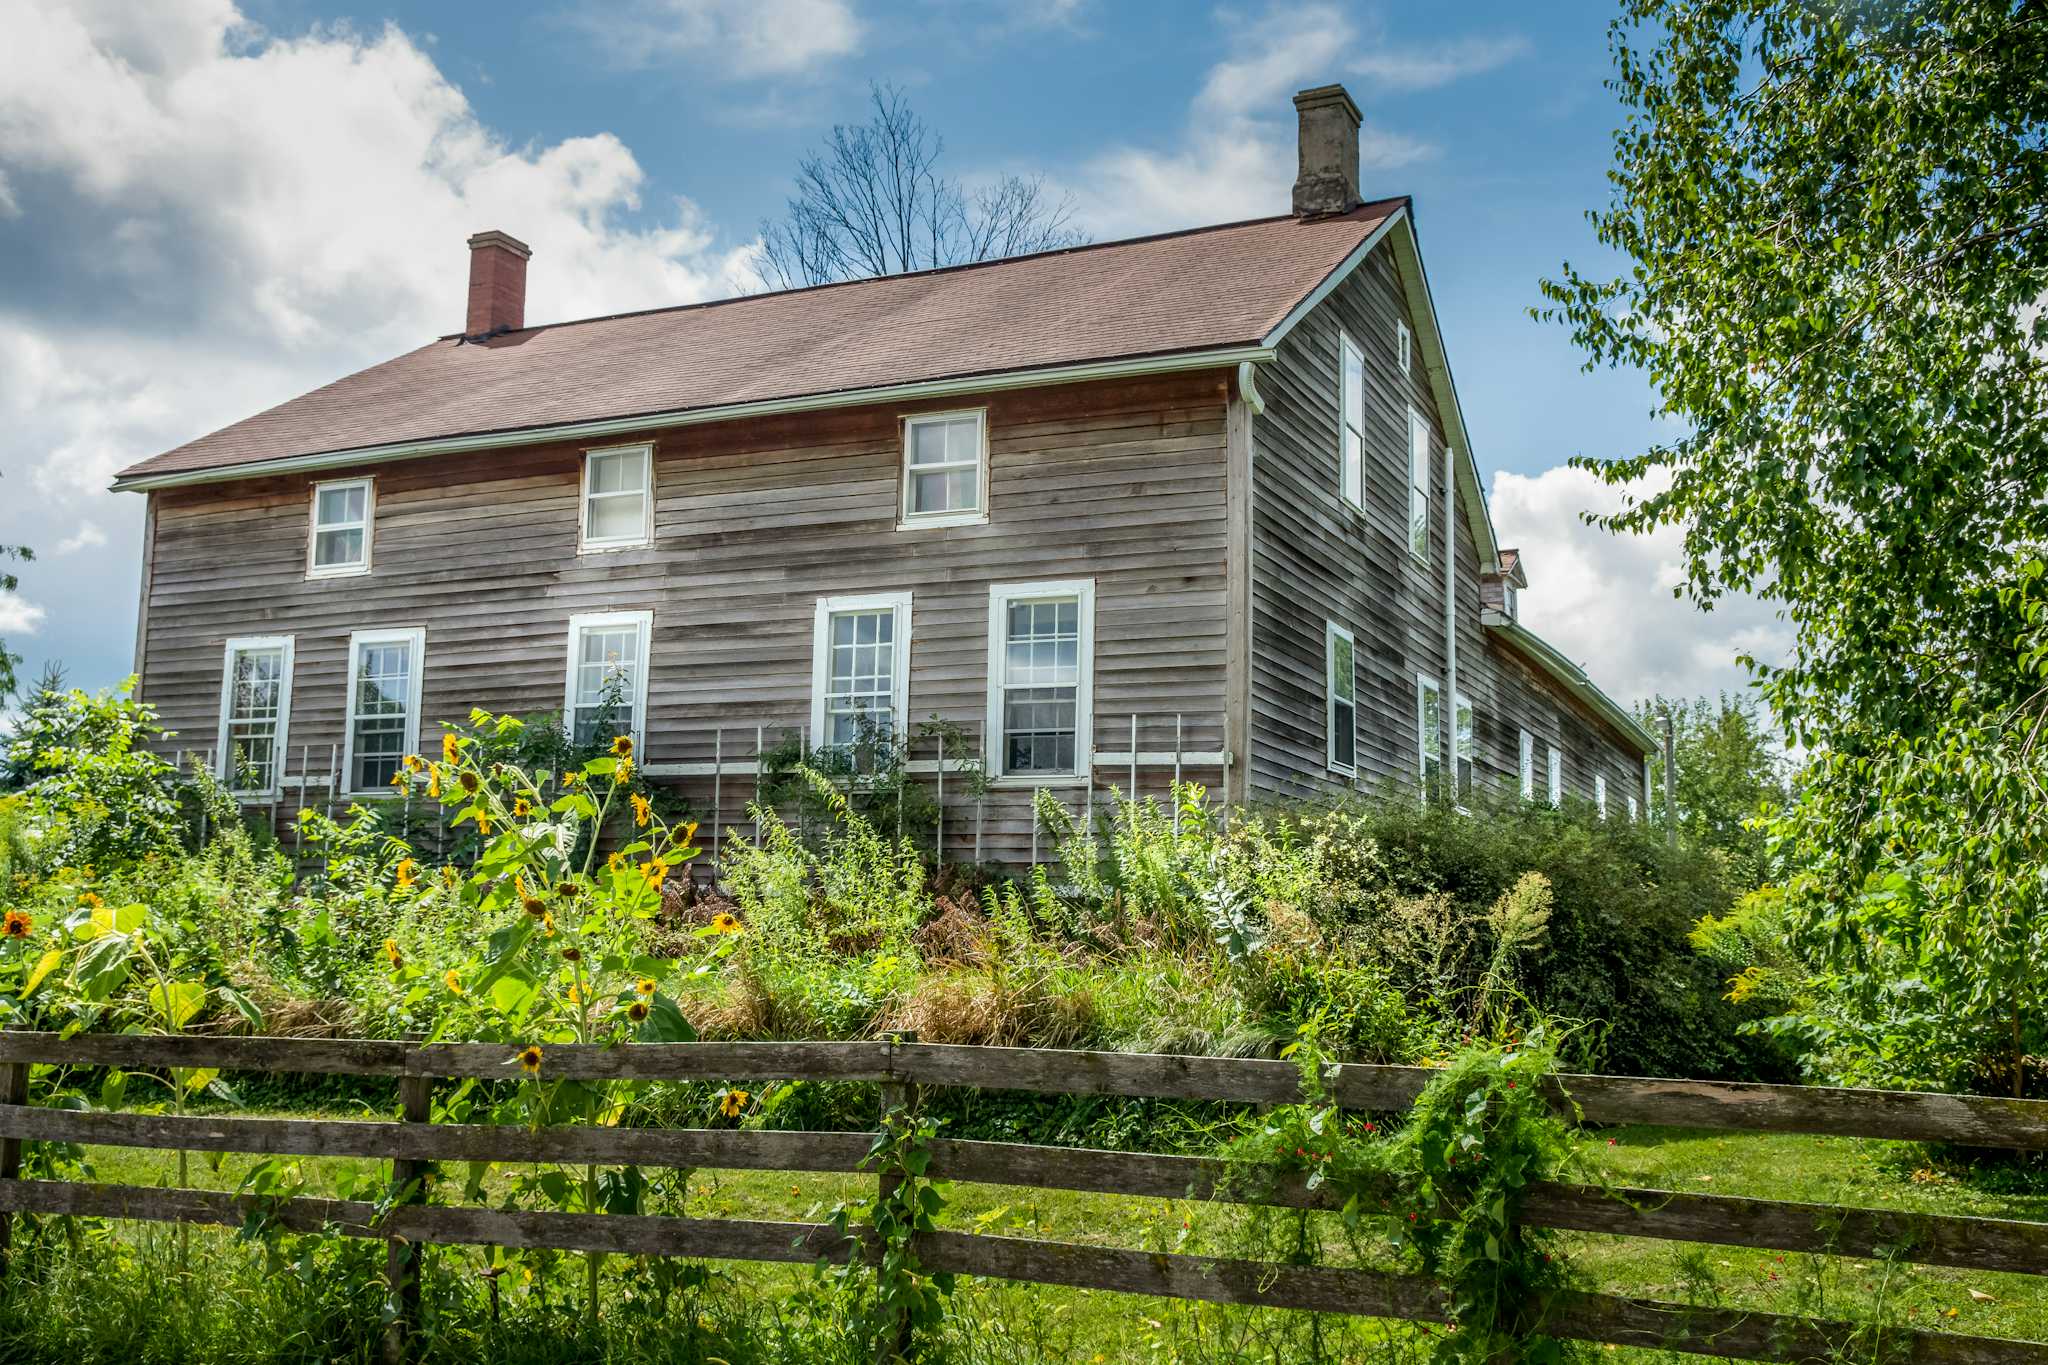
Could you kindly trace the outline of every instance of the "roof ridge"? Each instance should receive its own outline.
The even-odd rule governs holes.
[[[710,309],[753,301],[818,293],[894,281],[960,273],[1017,264],[1021,262],[1065,256],[1294,220],[1294,214],[1278,214],[1223,223],[1176,229],[1101,242],[1089,242],[1017,255],[798,287],[745,294],[535,324],[493,336],[491,340],[615,320]],[[1380,208],[1388,212],[1405,202],[1404,196],[1395,196],[1362,203],[1345,214],[1328,217],[1349,217]],[[466,334],[459,331],[436,336],[435,342],[464,340]]]

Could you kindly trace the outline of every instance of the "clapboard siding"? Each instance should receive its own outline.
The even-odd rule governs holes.
[[[1228,375],[1218,373],[1004,392],[976,404],[958,400],[747,420],[647,434],[655,446],[655,542],[651,548],[578,554],[580,444],[524,447],[376,466],[373,572],[357,578],[308,580],[304,574],[309,478],[249,480],[157,494],[141,664],[143,693],[179,735],[168,747],[214,744],[226,637],[290,633],[297,644],[289,745],[325,750],[342,742],[347,641],[353,629],[424,626],[423,737],[474,707],[525,714],[558,710],[563,699],[568,617],[583,612],[648,609],[654,614],[645,759],[656,764],[709,758],[712,726],[730,727],[726,750],[760,724],[775,738],[809,721],[814,611],[818,597],[902,590],[913,593],[909,716],[939,715],[979,736],[986,710],[988,593],[991,583],[1092,577],[1096,582],[1096,746],[1123,749],[1136,712],[1144,747],[1171,747],[1176,712],[1187,750],[1222,749],[1228,622],[1226,599]],[[898,531],[896,517],[903,412],[985,405],[989,411],[991,518],[987,525]],[[1028,835],[1024,793],[1003,793],[983,814],[995,854]],[[740,818],[741,782],[725,783],[725,819]]]
[[[1546,747],[1555,743],[1565,754],[1566,792],[1591,799],[1596,771],[1607,774],[1611,812],[1622,812],[1642,783],[1641,757],[1626,738],[1481,624],[1478,548],[1463,508],[1446,517],[1443,426],[1419,348],[1409,375],[1399,370],[1396,321],[1416,332],[1391,248],[1382,246],[1289,333],[1257,381],[1267,407],[1252,423],[1250,751],[1245,776],[1252,796],[1306,796],[1349,788],[1414,787],[1418,780],[1418,675],[1427,675],[1445,689],[1443,753],[1450,757],[1451,702],[1445,645],[1443,556],[1448,542],[1456,551],[1457,690],[1473,702],[1480,782],[1519,785],[1519,730],[1537,736],[1539,794]],[[1358,722],[1356,781],[1330,775],[1326,768],[1324,625],[1330,620],[1354,633]],[[1365,508],[1344,501],[1340,483],[1339,333],[1348,333],[1366,357]],[[1412,404],[1430,425],[1430,561],[1425,567],[1407,553],[1408,411]]]

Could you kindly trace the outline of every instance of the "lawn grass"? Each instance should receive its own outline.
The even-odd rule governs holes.
[[[1969,1334],[2048,1339],[2048,1278],[1582,1234],[1557,1234],[1557,1244],[1592,1287],[1616,1294],[1862,1319],[1871,1316]],[[1871,1140],[1628,1128],[1584,1134],[1579,1147],[1580,1177],[1620,1184],[1877,1208],[2048,1221],[2048,1181],[2007,1168],[1946,1163],[1919,1145]],[[1409,1356],[1427,1349],[1415,1328],[1358,1321],[1310,1320],[1301,1314],[1236,1310],[1115,1294],[979,1281],[962,1283],[950,1308],[949,1356],[964,1360],[1182,1361]],[[1248,1211],[1224,1204],[954,1183],[940,1224],[953,1229],[1197,1254],[1244,1254]],[[659,1211],[703,1216],[821,1221],[840,1200],[857,1200],[871,1188],[870,1176],[697,1170],[654,1177]],[[784,1304],[813,1281],[808,1267],[721,1267],[728,1304]],[[89,1152],[98,1180],[140,1184],[172,1183],[174,1153],[95,1147]],[[377,1162],[319,1157],[301,1161],[311,1193],[334,1193],[353,1175],[360,1190],[381,1176]],[[194,1158],[193,1184],[233,1189],[255,1158],[230,1156],[216,1165]],[[1318,1214],[1323,1244],[1333,1259],[1347,1254],[1332,1218]],[[1368,1244],[1351,1263],[1396,1265],[1391,1247]],[[477,1249],[442,1249],[443,1267],[484,1264]],[[167,1232],[130,1226],[118,1235],[166,1246]],[[353,1110],[304,1117],[361,1117]]]

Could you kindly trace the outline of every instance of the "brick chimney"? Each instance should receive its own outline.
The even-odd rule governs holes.
[[[488,230],[468,238],[471,255],[465,335],[474,338],[522,328],[524,320],[526,270],[531,248],[502,231]]]
[[[1335,84],[1300,91],[1292,98],[1299,117],[1299,169],[1292,195],[1292,211],[1298,218],[1346,212],[1362,203],[1359,188],[1359,133],[1362,114],[1343,86]]]

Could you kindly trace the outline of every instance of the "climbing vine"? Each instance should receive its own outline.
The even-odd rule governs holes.
[[[1549,1303],[1576,1281],[1552,1234],[1516,1223],[1517,1205],[1530,1184],[1554,1178],[1574,1160],[1571,1128],[1554,1110],[1546,1082],[1556,1069],[1556,1040],[1541,1030],[1505,1041],[1472,1043],[1453,1056],[1430,1081],[1401,1124],[1388,1128],[1340,1109],[1328,1093],[1330,1074],[1310,1026],[1294,1054],[1302,1069],[1303,1102],[1277,1108],[1226,1149],[1226,1189],[1261,1198],[1292,1178],[1338,1207],[1339,1239],[1354,1256],[1390,1245],[1407,1265],[1441,1284],[1449,1327],[1439,1336],[1435,1356],[1446,1365],[1473,1365],[1508,1356],[1540,1365],[1565,1359],[1570,1347],[1541,1333]],[[1260,1206],[1248,1212],[1242,1236],[1257,1254],[1303,1265],[1324,1261],[1329,1224],[1306,1209]]]
[[[876,1138],[862,1164],[881,1175],[874,1199],[837,1204],[828,1222],[839,1239],[857,1236],[852,1224],[863,1223],[872,1229],[877,1259],[871,1271],[857,1254],[840,1263],[821,1262],[821,1269],[849,1292],[852,1327],[866,1345],[868,1357],[886,1362],[910,1357],[915,1339],[937,1327],[943,1319],[945,1300],[955,1287],[952,1274],[928,1272],[916,1253],[916,1237],[936,1228],[936,1219],[946,1203],[943,1187],[928,1178],[932,1143],[939,1125],[910,1106],[886,1108]]]

